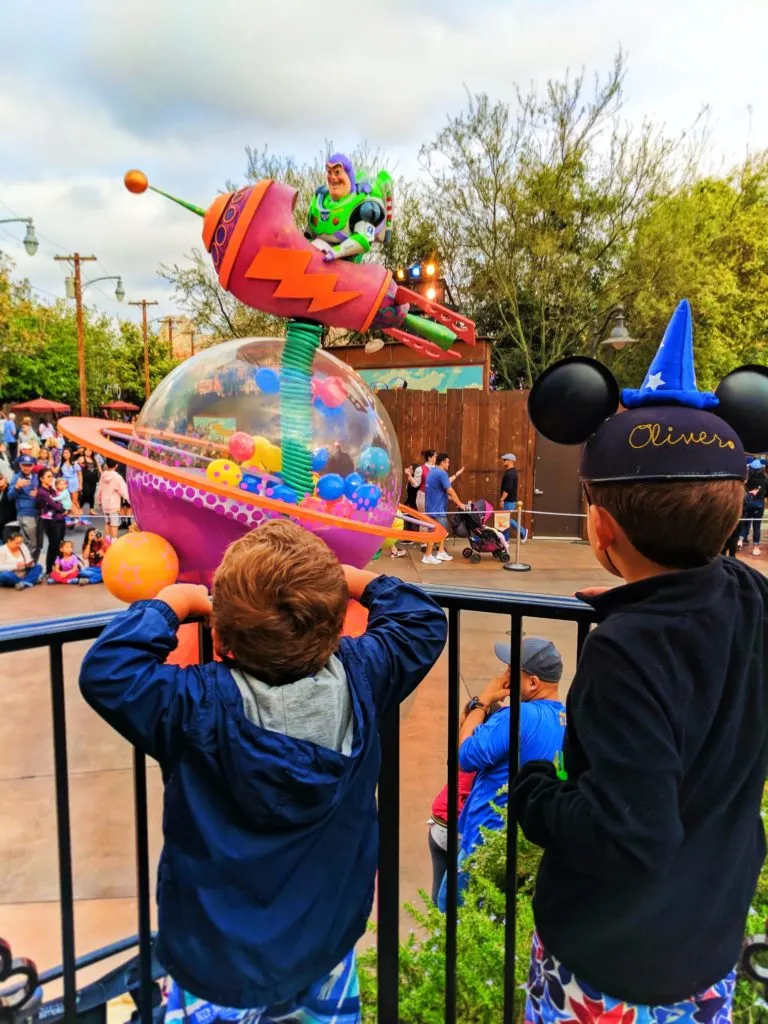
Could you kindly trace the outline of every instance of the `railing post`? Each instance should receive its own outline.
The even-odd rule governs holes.
[[[507,879],[505,933],[504,1010],[503,1018],[504,1024],[515,1024],[516,960],[517,825],[511,810],[511,788],[519,767],[520,693],[522,618],[518,613],[511,616],[510,647],[510,709],[509,732],[509,774],[508,781],[510,798],[507,827]]]
[[[76,1015],[76,994],[73,883],[66,722],[62,642],[51,642],[49,649],[54,754],[59,874],[59,887],[62,949],[64,1021],[68,1024],[74,1022]]]
[[[378,788],[379,837],[380,841],[377,898],[377,1024],[396,1024],[399,1020],[399,844],[400,822],[400,706],[394,706],[380,726],[380,737],[382,762]]]
[[[150,885],[146,764],[145,755],[134,748],[133,754],[134,768],[134,794],[136,849],[140,986],[138,1006],[141,1024],[152,1024],[152,1001],[153,997],[150,901]]]
[[[447,759],[448,779],[447,890],[445,982],[445,1024],[456,1024],[457,980],[458,856],[458,730],[460,674],[460,637],[459,628],[460,612],[452,607],[448,613],[448,753]]]

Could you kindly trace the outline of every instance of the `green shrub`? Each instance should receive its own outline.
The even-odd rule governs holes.
[[[505,822],[503,830],[484,833],[484,843],[468,861],[469,884],[457,919],[457,1019],[463,1024],[497,1024],[502,1020],[503,998],[505,893],[506,881],[506,811],[500,810]],[[420,893],[423,909],[409,903],[405,906],[414,926],[407,940],[400,943],[400,1019],[403,1024],[443,1024],[445,985],[445,919],[424,892]],[[534,927],[532,904],[532,891],[541,851],[518,834],[517,954],[516,959],[516,1020],[522,1023],[529,954]],[[745,977],[738,978],[732,1024],[768,1024],[768,1005],[758,988]],[[368,949],[358,958],[364,1024],[376,1024],[376,949]],[[747,924],[747,935],[765,931],[768,918],[768,861],[761,873]],[[763,818],[768,810],[768,796],[763,796]]]

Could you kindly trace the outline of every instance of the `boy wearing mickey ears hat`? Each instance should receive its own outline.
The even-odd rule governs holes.
[[[528,410],[537,429],[555,443],[586,443],[580,468],[588,503],[588,538],[598,561],[627,585],[586,596],[601,619],[586,641],[568,698],[563,770],[558,774],[551,762],[532,762],[521,767],[509,804],[526,837],[544,848],[534,903],[536,926],[526,1016],[528,1024],[613,1019],[640,1023],[675,1020],[728,1021],[745,920],[766,849],[759,807],[768,765],[768,580],[745,565],[718,555],[740,516],[745,473],[745,451],[768,447],[768,369],[748,366],[729,375],[712,395],[698,392],[694,378],[691,309],[683,300],[671,320],[642,388],[621,395],[605,367],[578,356],[551,367],[533,387]]]

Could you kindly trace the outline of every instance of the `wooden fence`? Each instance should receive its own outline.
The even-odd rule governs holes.
[[[451,456],[451,473],[465,465],[465,472],[455,483],[455,488],[462,501],[484,498],[498,507],[503,468],[499,455],[509,452],[516,454],[519,479],[519,497],[528,509],[532,506],[536,435],[527,415],[527,392],[517,391],[484,392],[477,390],[452,390],[442,393],[406,389],[378,392],[377,396],[390,416],[399,442],[403,464],[421,461],[421,451],[428,448],[446,452]]]

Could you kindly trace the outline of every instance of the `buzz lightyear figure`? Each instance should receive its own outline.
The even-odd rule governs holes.
[[[393,184],[391,176],[385,171],[381,171],[372,183],[362,171],[357,177],[349,157],[337,152],[329,157],[326,164],[326,184],[317,189],[310,205],[305,237],[323,252],[325,262],[343,259],[359,263],[375,241],[390,242],[393,212]]]

